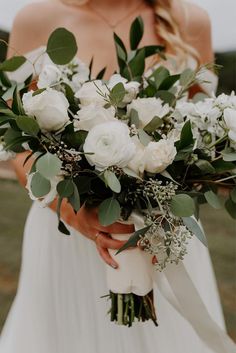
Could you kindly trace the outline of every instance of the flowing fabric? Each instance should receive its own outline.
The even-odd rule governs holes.
[[[120,327],[110,322],[106,314],[109,305],[101,296],[107,293],[106,270],[92,242],[71,229],[71,236],[66,237],[57,231],[57,218],[55,213],[49,209],[40,207],[39,203],[35,202],[32,207],[26,223],[23,251],[23,260],[20,281],[17,295],[1,337],[0,346],[0,353],[102,353],[106,352],[117,353],[188,353],[212,353],[198,337],[191,325],[174,309],[162,295],[158,288],[158,279],[155,291],[155,301],[158,315],[159,327],[155,327],[152,322],[145,324],[137,324],[132,328]],[[223,328],[224,323],[214,278],[208,252],[197,239],[193,238],[189,247],[189,253],[186,257],[185,263],[191,277],[201,295],[204,302],[215,321]]]
[[[30,211],[26,224],[24,237],[22,266],[18,291],[1,336],[0,343],[0,353],[155,353],[214,353],[199,337],[193,327],[178,311],[178,305],[171,305],[167,298],[173,294],[164,273],[156,275],[154,291],[159,327],[155,327],[152,322],[135,324],[132,328],[120,327],[110,322],[106,313],[109,307],[109,303],[100,297],[107,294],[106,268],[99,256],[93,242],[72,229],[69,237],[60,234],[57,230],[57,218],[55,213],[48,208],[42,208],[39,203],[35,202]],[[212,318],[221,328],[225,329],[220,302],[208,250],[194,237],[189,244],[188,254],[184,261],[184,265],[200,296]],[[42,54],[45,48],[39,48],[28,56],[33,63],[38,57],[36,75],[45,59]],[[11,77],[20,82],[29,75],[29,65],[20,69],[16,75]],[[171,272],[176,274],[178,281],[178,273],[177,266],[173,265]],[[185,296],[188,289],[183,286],[182,291]],[[165,289],[163,292],[163,284],[166,280]]]

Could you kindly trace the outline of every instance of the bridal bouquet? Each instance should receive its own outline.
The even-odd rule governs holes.
[[[164,56],[162,46],[138,47],[143,35],[143,21],[138,17],[132,24],[130,32],[130,52],[126,48],[121,39],[114,33],[119,70],[107,80],[103,80],[104,68],[95,79],[91,78],[92,62],[89,68],[75,57],[77,46],[73,35],[65,29],[59,28],[50,35],[45,53],[47,59],[42,66],[36,81],[36,90],[28,90],[33,77],[20,84],[10,80],[6,73],[20,69],[27,59],[19,55],[0,64],[0,89],[1,93],[0,108],[0,160],[12,158],[18,153],[29,151],[27,159],[34,158],[33,166],[27,177],[27,187],[31,198],[47,205],[58,197],[58,210],[59,230],[66,234],[70,233],[60,216],[60,206],[63,199],[67,200],[77,213],[82,205],[88,207],[98,207],[99,222],[105,227],[117,221],[133,223],[136,228],[135,233],[127,236],[127,243],[115,254],[120,265],[119,270],[107,268],[111,320],[130,327],[135,320],[143,321],[151,319],[157,325],[156,315],[153,300],[153,267],[161,271],[168,265],[182,260],[187,252],[188,243],[195,234],[206,246],[206,239],[197,219],[200,204],[207,202],[216,209],[225,207],[232,217],[236,218],[236,98],[235,94],[207,97],[200,93],[190,101],[187,94],[190,87],[200,82],[205,67],[195,71],[188,69],[181,73],[173,75],[163,66],[157,66],[145,73],[145,59],[150,56]],[[229,195],[224,203],[217,193],[221,187],[229,188]],[[124,235],[116,235],[116,239],[124,239]],[[6,102],[12,98],[11,108]],[[154,256],[156,260],[154,267],[151,260]]]

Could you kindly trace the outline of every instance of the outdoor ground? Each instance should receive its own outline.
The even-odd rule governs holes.
[[[22,235],[25,218],[28,210],[30,206],[30,202],[26,193],[15,181],[0,180],[0,328],[2,327],[15,294],[18,280],[20,262],[21,258]],[[236,300],[235,296],[236,290],[236,223],[231,220],[228,215],[221,211],[213,211],[204,206],[202,213],[202,218],[208,237],[210,250],[211,252],[225,314],[229,333],[236,340]]]

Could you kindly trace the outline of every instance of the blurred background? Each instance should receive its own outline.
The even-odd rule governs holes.
[[[30,206],[30,201],[25,191],[18,185],[13,171],[9,166],[9,164],[1,162],[0,165],[0,330],[3,325],[16,291],[20,267],[23,229],[27,213]],[[236,342],[236,228],[236,224],[225,212],[212,210],[207,206],[203,206],[202,211],[202,219],[208,238],[210,250],[219,288],[229,334]],[[212,21],[213,37],[213,43],[216,55],[216,62],[224,67],[219,72],[219,92],[229,93],[233,90],[236,91],[236,28],[235,24],[236,0],[214,0],[194,0],[194,2],[202,6],[208,11]],[[0,0],[0,39],[7,41],[11,28],[14,17],[18,10],[31,1],[29,0],[8,0],[7,2]],[[0,41],[0,61],[4,60],[6,52],[6,45]]]

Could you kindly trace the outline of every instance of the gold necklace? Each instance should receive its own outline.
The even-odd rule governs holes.
[[[89,4],[87,5],[97,16],[98,17],[113,31],[122,23],[138,10],[144,5],[144,4],[143,0],[141,0],[137,6],[130,11],[124,16],[114,23],[111,23],[107,17],[105,16],[99,11],[95,8]]]

